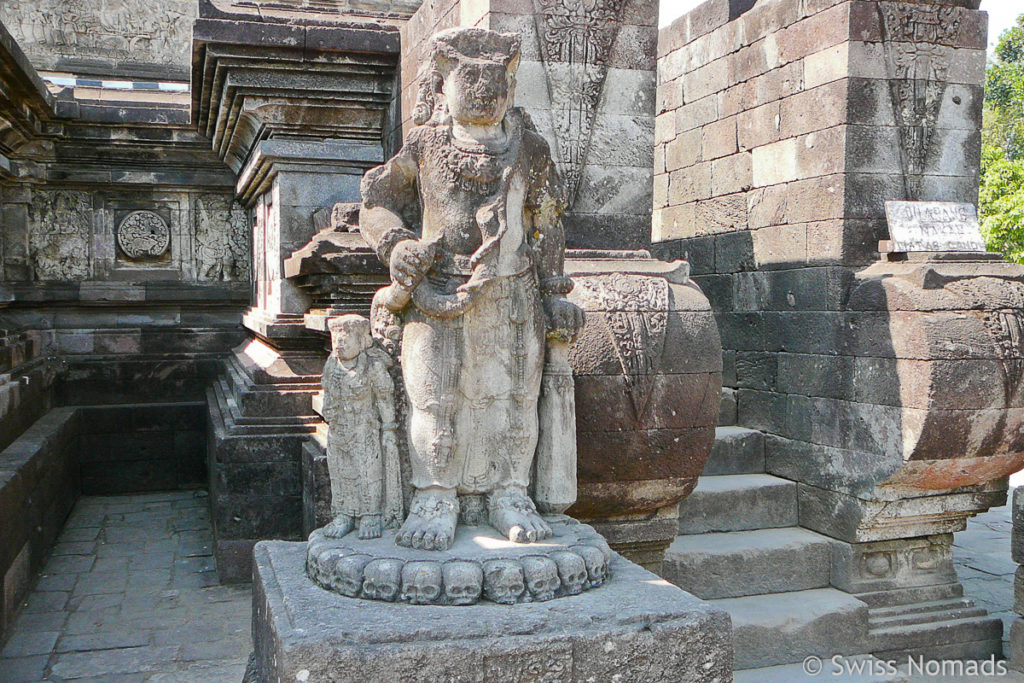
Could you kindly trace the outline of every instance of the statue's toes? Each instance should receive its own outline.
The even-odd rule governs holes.
[[[528,542],[527,532],[525,528],[519,525],[514,525],[509,528],[508,535],[509,540],[516,543],[524,543]]]
[[[434,549],[440,551],[447,550],[450,546],[453,538],[447,534],[439,534],[434,538]]]
[[[436,536],[432,531],[428,531],[423,535],[422,542],[421,540],[423,549],[430,550],[435,549],[435,540]]]
[[[553,534],[551,527],[542,519],[538,518],[535,522],[536,532],[536,539],[539,540],[550,538]]]
[[[424,547],[423,542],[424,538],[425,530],[419,527],[412,535],[411,543],[411,547],[418,549],[423,549]]]

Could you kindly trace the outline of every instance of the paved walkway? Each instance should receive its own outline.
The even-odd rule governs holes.
[[[1017,566],[1011,558],[1010,537],[1012,526],[1010,502],[1002,507],[993,509],[968,521],[968,528],[954,536],[954,559],[958,575],[964,587],[965,595],[994,616],[1000,617],[1004,623],[1004,654],[1009,654],[1007,645],[1010,625],[1016,617],[1014,611],[1014,576]],[[1012,500],[1012,489],[1007,500]]]
[[[0,652],[0,683],[59,681],[236,683],[242,680],[250,645],[251,592],[249,586],[219,586],[211,553],[211,534],[205,491],[113,497],[89,497],[79,500],[35,587],[16,620],[10,639]],[[1003,618],[1007,637],[1013,614],[1013,577],[1016,567],[1010,557],[1010,509],[1008,504],[969,521],[967,530],[955,535],[955,561],[966,592],[978,605]]]
[[[26,681],[101,681],[105,683],[164,682],[241,682],[251,645],[250,634],[251,592],[249,586],[219,586],[215,575],[206,492],[188,491],[131,496],[82,498],[75,507],[35,587],[20,611],[9,639],[0,654],[0,682],[11,683]]]

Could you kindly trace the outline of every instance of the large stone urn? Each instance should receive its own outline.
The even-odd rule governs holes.
[[[689,265],[683,261],[669,263],[652,259],[647,252],[574,252],[566,262],[566,272],[576,283],[569,300],[586,310],[587,323],[579,339],[570,347],[570,361],[574,372],[577,415],[578,500],[568,513],[595,526],[609,541],[614,549],[647,568],[658,570],[665,550],[677,533],[677,504],[692,491],[712,448],[719,409],[722,374],[721,344],[716,323],[707,298],[689,276]]]

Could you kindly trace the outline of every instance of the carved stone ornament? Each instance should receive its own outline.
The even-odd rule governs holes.
[[[589,150],[593,124],[608,72],[608,61],[620,29],[624,0],[592,0],[586,3],[575,0],[533,0],[540,44],[547,74],[560,161],[559,168],[565,182],[570,208],[576,197]]]
[[[900,148],[908,199],[917,199],[920,192],[920,178],[924,170],[947,84],[951,47],[957,44],[964,11],[958,7],[938,5],[934,6],[883,1],[877,4],[882,17],[889,74],[890,91],[897,124],[900,129]]]
[[[394,543],[394,531],[386,531],[379,540],[361,541],[351,537],[341,540],[330,538],[321,529],[311,533],[307,548],[307,575],[321,587],[348,597],[393,602],[457,606],[474,605],[482,600],[502,604],[541,602],[575,595],[600,586],[611,577],[610,567],[613,554],[605,540],[589,526],[560,515],[545,518],[553,531],[553,538],[541,545],[515,544],[485,528],[459,527],[454,544],[447,551],[435,552],[397,547]]]
[[[130,213],[122,220],[117,229],[117,244],[126,256],[133,260],[148,258],[156,258],[166,254],[170,246],[170,228],[162,217],[152,211],[135,211]]]

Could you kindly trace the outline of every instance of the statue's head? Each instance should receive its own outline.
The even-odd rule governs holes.
[[[356,314],[348,314],[329,320],[328,329],[331,335],[333,351],[337,357],[343,360],[351,360],[357,357],[360,353],[369,348],[373,342],[370,329],[370,323],[368,319]]]
[[[419,96],[414,114],[414,121],[418,124],[426,123],[432,116],[446,113],[462,124],[487,125],[501,122],[514,98],[515,78],[520,52],[520,37],[515,34],[498,32],[476,28],[455,28],[436,34],[431,42],[431,56],[426,71],[421,77]]]

